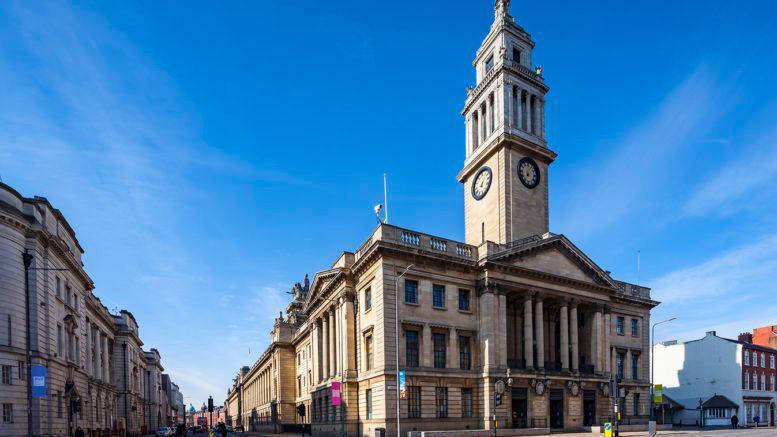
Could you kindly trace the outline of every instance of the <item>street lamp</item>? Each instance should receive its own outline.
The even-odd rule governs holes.
[[[397,431],[397,437],[400,437],[400,407],[399,376],[400,372],[399,367],[399,337],[398,298],[399,292],[398,285],[399,281],[413,266],[413,264],[409,264],[399,276],[395,277],[395,346],[396,368],[396,397]]]
[[[676,317],[672,317],[670,318],[653,324],[651,330],[651,364],[650,385],[651,389],[650,394],[651,394],[650,405],[650,421],[654,421],[654,409],[653,405],[654,399],[654,362],[655,358],[654,353],[655,333],[655,329],[658,325],[676,320]]]

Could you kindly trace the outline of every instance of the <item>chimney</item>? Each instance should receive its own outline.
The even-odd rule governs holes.
[[[708,336],[716,336],[716,331],[712,330],[713,331],[707,331],[706,334]]]
[[[753,334],[748,332],[744,332],[746,333],[740,333],[737,339],[741,342],[751,344],[753,343]]]

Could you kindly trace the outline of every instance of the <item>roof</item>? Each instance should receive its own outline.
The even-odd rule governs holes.
[[[685,407],[681,404],[665,394],[663,394],[662,397],[662,402],[660,405],[667,407],[674,410],[675,409],[685,409]]]
[[[722,395],[714,395],[709,399],[702,404],[702,409],[717,408],[733,408],[738,409],[738,405],[726,397]]]

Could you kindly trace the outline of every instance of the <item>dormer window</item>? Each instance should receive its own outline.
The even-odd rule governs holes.
[[[488,57],[485,63],[485,73],[487,73],[491,71],[493,69],[494,65],[494,59],[493,55],[492,55]]]
[[[512,58],[513,62],[518,63],[520,64],[521,60],[521,52],[519,48],[513,47],[512,52]]]

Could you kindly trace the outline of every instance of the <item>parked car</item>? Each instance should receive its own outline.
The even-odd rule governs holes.
[[[158,437],[163,437],[174,436],[175,432],[174,428],[166,427],[162,427],[157,430],[156,435]]]

